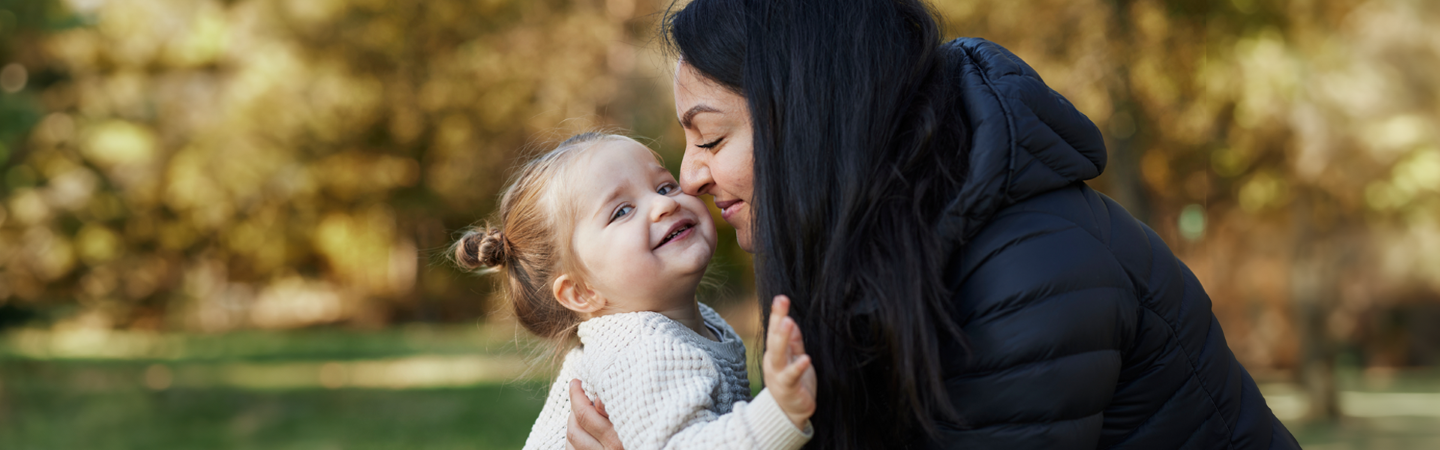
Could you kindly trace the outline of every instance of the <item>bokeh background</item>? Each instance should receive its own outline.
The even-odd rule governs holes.
[[[10,449],[117,448],[519,448],[540,407],[549,373],[542,349],[509,320],[489,278],[460,273],[444,261],[444,250],[458,230],[490,214],[506,177],[519,161],[576,131],[605,126],[629,130],[677,166],[684,147],[671,102],[669,62],[654,35],[664,0],[0,0],[0,447]],[[1440,21],[1440,1],[1414,0],[935,0],[950,36],[982,36],[1015,51],[1102,128],[1110,148],[1110,166],[1094,184],[1155,229],[1203,281],[1232,349],[1260,383],[1272,407],[1310,449],[1440,449]],[[723,229],[714,287],[701,295],[750,336],[757,320],[749,261]]]

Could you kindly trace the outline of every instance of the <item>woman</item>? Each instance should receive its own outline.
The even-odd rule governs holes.
[[[712,195],[744,248],[756,254],[759,298],[788,294],[820,379],[811,448],[1138,448],[1299,448],[1228,348],[1202,287],[1152,230],[1082,182],[1100,175],[1106,158],[1102,137],[1094,125],[1013,54],[982,39],[960,39],[942,44],[934,16],[920,0],[821,2],[777,0],[695,0],[668,18],[665,35],[680,56],[675,84],[676,108],[688,141],[680,178],[685,192]],[[571,443],[578,448],[619,448],[602,413],[572,389]]]

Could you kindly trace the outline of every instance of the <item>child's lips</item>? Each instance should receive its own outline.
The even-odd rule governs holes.
[[[676,222],[668,229],[666,235],[654,248],[658,248],[672,242],[681,240],[694,233],[696,221],[686,219]]]
[[[688,237],[694,233],[694,227],[685,228],[685,229],[671,238],[661,243],[660,246],[663,246],[670,243],[682,240]]]

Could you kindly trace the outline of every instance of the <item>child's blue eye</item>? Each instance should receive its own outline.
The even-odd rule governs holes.
[[[673,183],[664,183],[657,189],[657,193],[664,195],[669,195],[677,190],[678,187]]]
[[[615,211],[610,220],[612,222],[634,211],[634,206],[627,205],[619,208]]]

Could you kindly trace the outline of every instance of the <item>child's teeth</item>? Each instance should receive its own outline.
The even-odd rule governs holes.
[[[690,227],[686,226],[676,230],[676,231],[668,235],[665,239],[667,241],[673,238]]]

